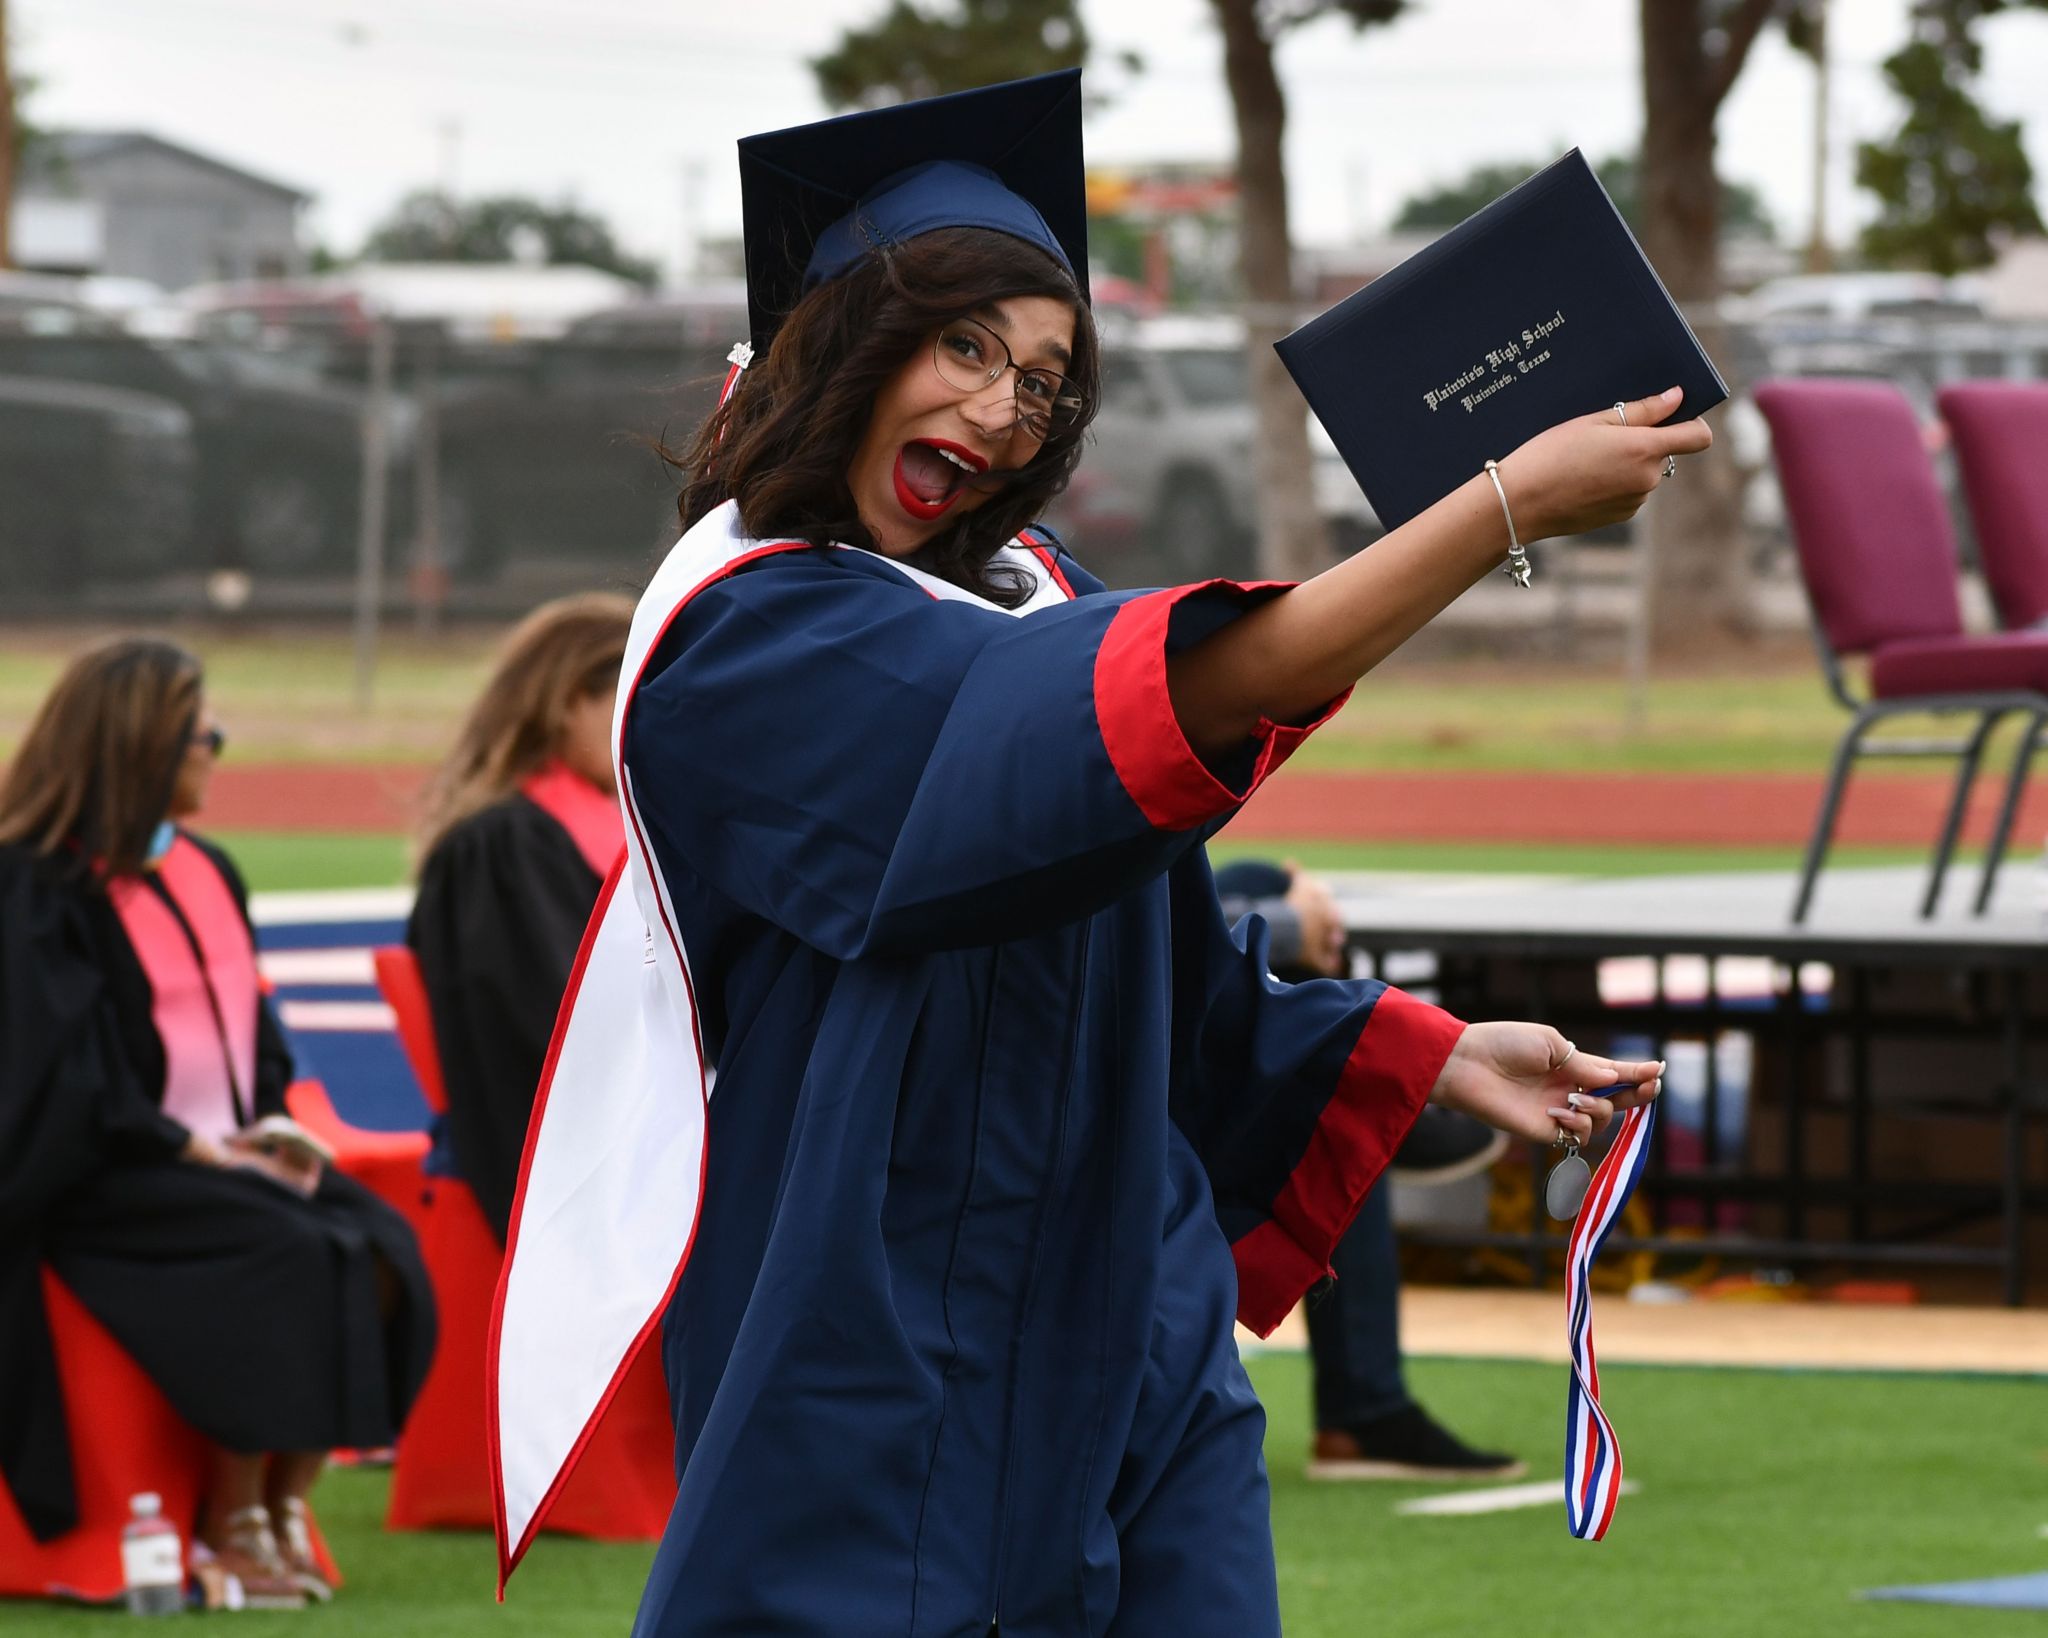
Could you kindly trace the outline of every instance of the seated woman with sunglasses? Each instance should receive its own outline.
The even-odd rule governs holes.
[[[1232,1316],[1269,1331],[1326,1269],[1331,1248],[1425,1101],[1461,1108],[1531,1139],[1586,1135],[1655,1092],[1659,1066],[1575,1055],[1544,1025],[1461,1022],[1375,981],[1272,981],[1260,926],[1241,944],[1226,925],[1201,844],[1378,661],[1503,557],[1508,541],[1486,477],[1312,583],[1108,593],[1032,526],[1075,469],[1101,376],[1084,282],[1077,87],[1052,77],[747,140],[747,205],[758,359],[681,459],[683,535],[643,597],[622,674],[618,747],[629,862],[600,905],[540,1098],[503,1296],[497,1381],[509,1556],[525,1548],[541,1498],[632,1339],[668,1298],[663,1353],[677,1410],[680,1493],[644,1596],[636,1633],[1277,1634],[1278,1610],[1258,1407],[1232,1342]],[[1704,438],[1584,421],[1508,458],[1518,513],[1554,532],[1634,510],[1666,450]],[[1042,192],[1004,156],[1038,142],[1070,157]]]
[[[0,1017],[11,1021],[0,1035],[0,1472],[31,1530],[46,1540],[77,1521],[64,1417],[94,1415],[92,1404],[65,1403],[42,1310],[41,1267],[46,1262],[213,1447],[199,1535],[252,1604],[293,1606],[332,1595],[313,1554],[305,1502],[331,1448],[390,1445],[429,1365],[435,1336],[432,1298],[410,1229],[387,1205],[327,1167],[283,1114],[291,1055],[262,993],[242,883],[226,856],[183,826],[200,808],[224,736],[207,711],[198,660],[169,642],[119,638],[79,656],[42,704],[0,786]]]

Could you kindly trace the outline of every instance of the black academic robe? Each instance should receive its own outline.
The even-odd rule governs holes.
[[[601,882],[563,826],[524,794],[513,793],[449,829],[424,862],[406,940],[418,957],[433,1020],[448,1103],[447,1134],[456,1172],[472,1189],[501,1242],[506,1235],[530,1114],[562,996]]]
[[[40,1268],[47,1263],[202,1435],[229,1449],[248,1452],[385,1446],[393,1440],[431,1360],[435,1333],[432,1294],[410,1229],[388,1206],[329,1167],[311,1200],[259,1175],[180,1161],[187,1131],[158,1107],[165,1069],[148,979],[104,891],[19,848],[0,847],[0,1471],[33,1533],[46,1540],[77,1522],[65,1414],[41,1293]],[[254,1114],[282,1111],[292,1058],[267,1004],[259,1015]],[[200,844],[244,904],[243,885],[222,853]]]

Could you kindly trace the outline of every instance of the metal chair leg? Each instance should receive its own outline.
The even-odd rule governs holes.
[[[1861,710],[1837,745],[1822,803],[1807,849],[1791,915],[1793,925],[1802,924],[1810,907],[1818,875],[1828,852],[1850,768],[1864,735],[1877,719],[1876,714]]]
[[[1986,913],[2007,848],[2012,827],[2044,724],[2044,714],[2037,711],[2029,714],[2026,728],[2009,773],[1999,813],[1987,852],[1973,914],[1980,916]]]
[[[1963,750],[1956,783],[1937,847],[1920,913],[1921,920],[1931,919],[1937,906],[1943,881],[1961,826],[1985,741],[2006,712],[2001,709],[1989,709],[1982,714],[1977,727]]]

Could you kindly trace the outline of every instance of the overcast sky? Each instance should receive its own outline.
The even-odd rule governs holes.
[[[14,0],[16,67],[42,82],[28,109],[39,124],[147,130],[312,192],[311,233],[346,253],[407,188],[452,181],[461,193],[519,191],[574,200],[607,216],[626,245],[673,266],[693,234],[735,234],[739,200],[731,146],[739,136],[823,115],[805,60],[884,8],[881,0],[83,0]],[[1488,160],[1546,159],[1576,144],[1597,158],[1634,145],[1641,123],[1635,0],[1423,0],[1406,20],[1361,36],[1337,18],[1299,29],[1281,49],[1297,239],[1325,243],[1380,229],[1411,192]],[[1090,162],[1231,158],[1234,142],[1208,0],[1090,0],[1085,11],[1100,46],[1140,51],[1146,68],[1133,80],[1111,69],[1093,78],[1116,99],[1088,128]],[[1812,72],[1774,33],[1760,42],[1720,122],[1723,173],[1760,188],[1786,237],[1803,238],[1811,208]],[[1835,0],[1830,219],[1835,237],[1868,212],[1850,181],[1854,142],[1887,133],[1898,117],[1876,66],[1903,37],[1906,0]],[[1984,99],[1998,116],[2024,118],[2036,173],[2048,177],[2048,13],[2003,16],[1988,25]]]

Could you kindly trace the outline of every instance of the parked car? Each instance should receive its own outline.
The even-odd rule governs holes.
[[[1091,447],[1048,521],[1068,535],[1083,561],[1114,584],[1182,580],[1250,572],[1256,531],[1256,481],[1252,466],[1255,424],[1242,322],[1227,316],[1172,315],[1104,327],[1103,401],[1090,433]],[[1369,507],[1329,440],[1309,417],[1316,501],[1342,548],[1352,551],[1380,533]]]
[[[676,536],[676,479],[655,446],[682,447],[715,403],[729,348],[748,331],[743,291],[736,287],[623,305],[579,319],[560,339],[532,345],[488,368],[473,348],[450,357],[437,419],[442,541],[447,565],[461,579],[516,575],[540,588],[557,581],[588,584],[594,569],[637,579]]]
[[[0,613],[18,600],[73,592],[86,583],[157,574],[175,567],[190,545],[196,452],[192,418],[182,406],[166,398],[116,387],[11,374],[0,367],[0,514]]]
[[[114,323],[83,311],[63,323],[40,307],[29,321],[0,328],[0,377],[80,388],[102,389],[174,408],[183,419],[194,451],[188,473],[191,550],[182,566],[197,569],[239,567],[255,573],[297,576],[343,572],[352,560],[360,465],[360,391],[289,362],[212,342],[159,343],[129,333]]]

